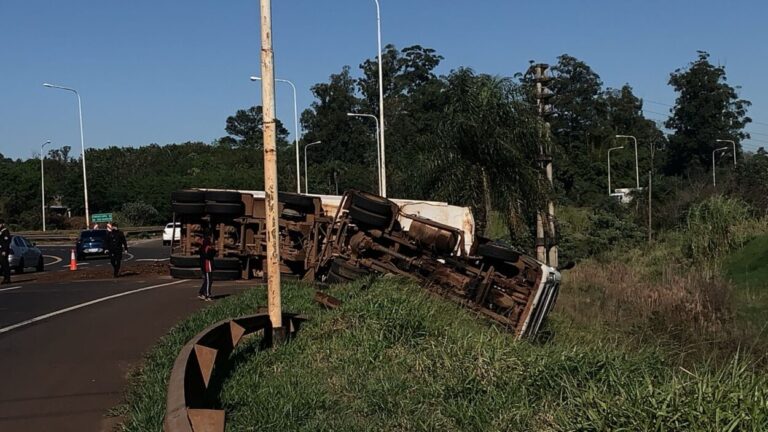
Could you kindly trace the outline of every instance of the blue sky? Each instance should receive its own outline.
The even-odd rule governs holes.
[[[224,135],[225,118],[239,109],[260,103],[259,85],[249,82],[248,76],[259,73],[259,1],[152,0],[115,1],[95,0],[0,0],[0,154],[24,159],[38,153],[40,144],[50,139],[55,147],[71,144],[74,155],[79,155],[76,101],[71,93],[43,88],[43,81],[77,88],[83,100],[86,147],[130,146],[199,140],[209,142]],[[634,1],[540,1],[478,0],[471,2],[424,0],[381,0],[383,42],[402,47],[415,44],[433,48],[446,58],[437,72],[444,73],[463,65],[480,72],[508,76],[525,69],[530,59],[552,63],[565,52],[588,62],[611,88],[628,83],[645,99],[649,118],[661,120],[676,97],[667,84],[669,73],[696,58],[696,50],[710,51],[712,61],[725,65],[731,85],[741,85],[741,96],[753,102],[749,115],[758,122],[748,127],[755,139],[745,145],[748,150],[768,143],[768,31],[765,25],[768,1],[653,0]],[[309,88],[349,64],[355,70],[364,59],[376,56],[375,2],[371,0],[272,0],[276,77],[292,80],[297,85],[299,112],[313,101]],[[278,117],[293,131],[292,97],[289,86],[277,83]]]

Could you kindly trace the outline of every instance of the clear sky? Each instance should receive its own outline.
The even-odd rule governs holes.
[[[79,156],[76,98],[71,93],[42,87],[44,81],[76,88],[82,96],[87,147],[130,146],[199,140],[209,142],[224,135],[225,119],[238,109],[260,104],[260,89],[247,78],[259,72],[259,0],[131,0],[0,0],[0,153],[17,159],[37,155],[40,144],[50,139],[55,147],[70,145]],[[730,84],[742,86],[741,96],[753,102],[749,115],[758,122],[748,126],[754,138],[745,148],[768,147],[768,47],[768,2],[761,0],[594,0],[528,1],[496,0],[381,0],[383,42],[401,47],[416,44],[435,49],[446,58],[437,72],[444,73],[463,65],[480,72],[508,76],[525,69],[530,59],[552,63],[565,52],[588,62],[611,88],[629,83],[646,102],[647,115],[654,120],[662,120],[675,96],[667,84],[669,73],[695,59],[697,49],[711,52],[711,61],[725,65]],[[276,76],[296,83],[300,112],[313,101],[309,88],[349,64],[355,73],[362,60],[376,56],[375,2],[371,0],[272,0]],[[277,83],[278,117],[293,131],[292,95],[288,85]]]

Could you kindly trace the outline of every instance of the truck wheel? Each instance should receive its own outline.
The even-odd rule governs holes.
[[[287,207],[305,213],[313,214],[315,210],[314,199],[300,194],[282,192],[278,192],[278,201],[282,203]]]
[[[187,203],[205,203],[205,192],[197,190],[180,190],[171,193],[171,198],[172,202]]]
[[[178,215],[201,215],[205,213],[206,205],[205,203],[192,203],[176,202],[172,202],[172,210]]]
[[[377,228],[382,229],[388,227],[391,221],[391,215],[383,215],[375,213],[359,208],[353,205],[349,209],[349,215],[351,219],[363,228]]]
[[[170,273],[171,277],[178,279],[202,279],[202,273],[199,268],[188,268],[170,267]]]
[[[223,270],[231,270],[239,272],[241,271],[242,266],[239,258],[226,257],[228,258],[214,258],[213,263],[214,271]]]
[[[196,268],[200,266],[200,260],[199,256],[171,255],[170,260],[171,267],[190,268]]]
[[[357,191],[352,193],[352,206],[356,207],[365,211],[379,215],[385,216],[389,218],[392,214],[392,202],[386,198],[365,192]]]
[[[518,260],[520,256],[520,253],[512,249],[496,244],[489,243],[478,246],[477,255],[487,258],[514,262]]]
[[[240,192],[230,191],[207,191],[204,193],[205,201],[209,202],[224,203],[234,203],[236,204],[242,202],[242,196]]]
[[[210,202],[205,205],[205,212],[212,215],[238,217],[243,215],[245,211],[243,202],[233,203],[214,203]]]

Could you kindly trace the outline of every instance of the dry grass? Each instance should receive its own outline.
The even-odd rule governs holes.
[[[729,354],[745,342],[744,332],[734,326],[731,287],[727,282],[719,278],[706,278],[702,273],[673,264],[663,267],[659,274],[650,274],[634,263],[586,261],[565,275],[564,292],[558,301],[557,310],[575,325],[587,327],[596,326],[631,334],[643,340],[652,340],[671,345],[677,351],[687,356],[691,354],[710,356],[714,350]]]

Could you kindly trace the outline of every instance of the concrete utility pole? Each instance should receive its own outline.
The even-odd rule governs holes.
[[[735,141],[731,140],[721,139],[717,139],[716,142],[721,143],[729,143],[732,145],[733,157],[733,164],[735,168],[736,166],[736,145]]]
[[[301,183],[299,147],[299,124],[297,112],[297,97],[296,88],[292,81],[285,79],[276,78],[275,81],[289,84],[291,86],[293,93],[294,121],[295,133],[295,144],[296,166],[297,188],[297,193],[301,193],[300,183]],[[261,77],[257,76],[250,76],[251,81],[261,80]]]
[[[649,170],[648,173],[648,228],[648,241],[650,245],[652,242],[652,170]]]
[[[378,0],[374,0],[376,5],[377,23],[378,68],[379,94],[379,119],[380,139],[379,143],[380,147],[380,168],[381,188],[380,195],[386,197],[387,190],[386,181],[385,143],[384,103],[384,92],[383,73],[381,38],[381,28],[380,5]]]
[[[40,161],[41,163],[41,198],[42,220],[42,231],[45,232],[46,230],[45,199],[45,192],[44,169],[44,147],[52,142],[49,140],[42,144],[41,147]]]
[[[550,142],[550,125],[547,119],[552,113],[552,106],[547,100],[554,95],[545,86],[551,79],[547,74],[549,67],[546,63],[533,64],[529,67],[528,74],[533,76],[533,80],[535,84],[538,113],[543,123],[543,129],[540,135],[540,151],[539,160],[542,172],[542,177],[546,176],[549,188],[546,207],[537,213],[536,230],[536,249],[537,259],[553,267],[558,268],[558,252],[554,203],[552,196],[554,187],[553,180],[553,169]],[[545,234],[545,218],[547,222]]]
[[[713,183],[713,187],[716,187],[716,152],[720,151],[724,151],[728,150],[728,147],[723,147],[713,150],[712,155],[712,169]]]
[[[272,39],[271,10],[271,0],[261,0],[261,75],[263,110],[264,171],[265,187],[267,262],[268,294],[268,308],[274,335],[279,337],[283,334],[282,323],[280,266],[278,211],[277,164],[275,107],[275,100],[274,57]]]

